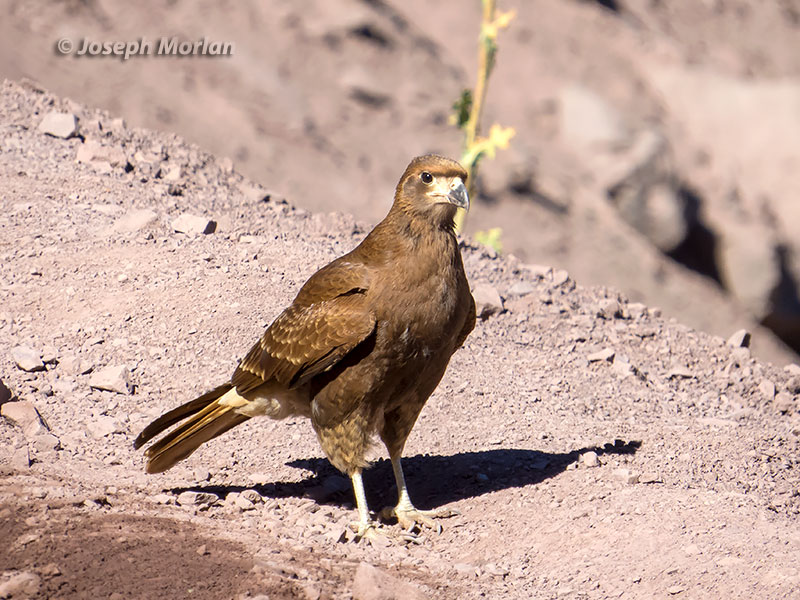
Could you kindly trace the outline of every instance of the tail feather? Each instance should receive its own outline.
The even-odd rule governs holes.
[[[147,473],[156,473],[165,471],[181,460],[185,459],[202,444],[225,432],[250,418],[234,411],[234,407],[222,404],[218,400],[233,388],[230,384],[226,384],[166,413],[145,428],[133,444],[137,449],[174,424],[186,420],[181,425],[153,444],[145,453],[148,460],[146,468]]]

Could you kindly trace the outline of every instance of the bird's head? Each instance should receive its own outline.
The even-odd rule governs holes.
[[[457,208],[469,209],[469,200],[465,183],[467,179],[467,172],[458,162],[438,155],[425,155],[413,159],[406,169],[398,184],[394,199],[395,207],[411,215],[429,218],[438,225],[451,225]]]

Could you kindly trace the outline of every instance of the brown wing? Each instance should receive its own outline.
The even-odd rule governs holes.
[[[457,340],[455,348],[457,349],[461,347],[470,333],[474,328],[476,321],[476,304],[475,306],[474,298],[471,293],[467,293],[469,305],[467,317]]]
[[[350,263],[340,259],[319,270],[303,287],[295,300],[270,326],[257,344],[252,347],[233,375],[231,382],[241,395],[271,379],[289,388],[300,386],[313,377],[328,370],[374,332],[376,320],[367,305],[365,294],[369,284],[368,272],[364,266]]]

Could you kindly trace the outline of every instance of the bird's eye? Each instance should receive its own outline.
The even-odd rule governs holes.
[[[428,172],[422,172],[420,176],[421,180],[427,185],[431,184],[433,181],[433,176]]]

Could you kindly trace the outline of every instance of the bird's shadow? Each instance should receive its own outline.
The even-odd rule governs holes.
[[[593,451],[600,456],[612,454],[634,454],[642,444],[638,441],[615,440],[600,447],[585,447],[565,453],[551,453],[525,449],[506,448],[460,453],[448,456],[432,455],[419,455],[403,458],[403,467],[412,500],[418,508],[430,509],[458,501],[505,489],[534,485],[562,473],[585,452]],[[349,480],[322,457],[289,461],[287,465],[309,471],[313,474],[300,482],[273,482],[247,486],[235,486],[207,485],[173,489],[174,494],[189,490],[211,492],[223,497],[230,492],[240,492],[246,489],[255,489],[265,498],[308,497],[322,504],[353,507],[353,495]],[[398,498],[390,461],[382,459],[375,462],[363,475],[368,503],[372,509],[394,504]]]

